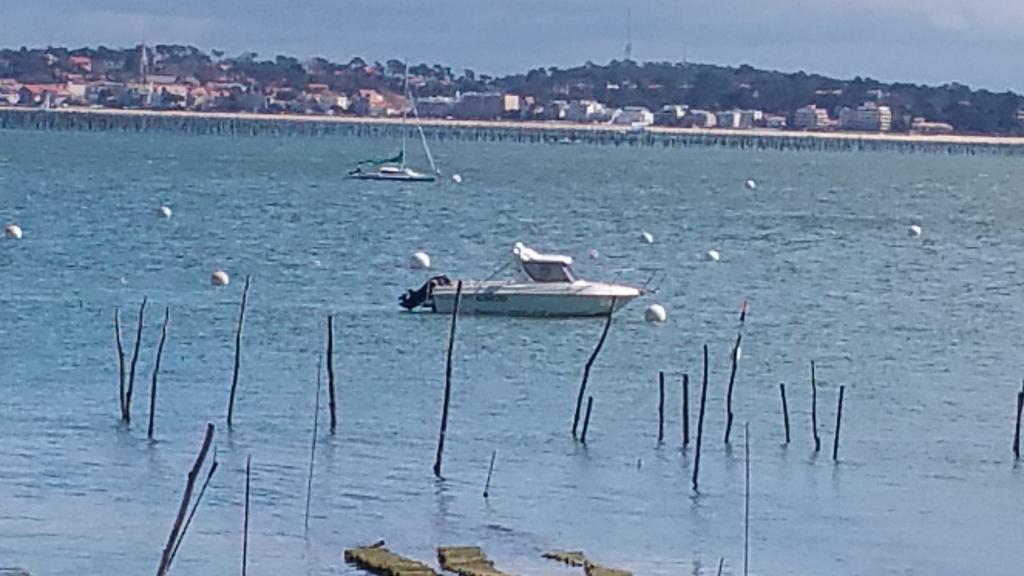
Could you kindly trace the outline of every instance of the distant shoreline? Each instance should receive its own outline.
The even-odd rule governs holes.
[[[567,137],[605,136],[634,138],[659,137],[723,141],[733,140],[800,141],[810,145],[831,143],[851,147],[866,145],[871,148],[909,146],[950,147],[973,147],[1024,150],[1024,137],[949,134],[935,135],[895,133],[827,132],[758,129],[681,128],[675,127],[650,126],[638,131],[619,125],[551,121],[467,120],[424,118],[417,121],[409,120],[410,125],[417,123],[425,129],[444,130],[516,131],[526,133],[563,134]],[[403,122],[400,118],[380,117],[279,114],[226,112],[161,111],[149,110],[70,108],[47,109],[20,107],[2,107],[0,111],[0,127],[18,128],[17,115],[39,115],[78,119],[119,118],[127,120],[154,119],[189,121],[230,121],[301,125],[306,124],[399,128]]]

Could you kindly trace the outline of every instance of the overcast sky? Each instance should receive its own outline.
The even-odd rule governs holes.
[[[54,45],[94,45],[127,46],[139,43],[190,43],[205,49],[217,48],[233,54],[249,49],[267,57],[281,53],[303,57],[318,55],[341,61],[358,54],[372,60],[402,58],[501,74],[541,66],[563,66],[621,58],[626,40],[627,9],[631,10],[634,60],[683,60],[734,65],[742,63],[788,71],[803,70],[844,77],[861,76],[935,84],[957,81],[995,90],[1024,91],[1024,0],[724,0],[698,2],[689,0],[213,0],[7,0],[0,9],[0,45],[7,47]]]

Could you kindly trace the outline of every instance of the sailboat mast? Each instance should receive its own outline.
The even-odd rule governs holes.
[[[406,163],[406,150],[407,132],[406,122],[408,109],[408,106],[403,106],[402,115],[402,124],[401,128],[402,136],[402,144],[401,167],[404,171]],[[409,94],[408,81],[408,60],[406,59],[403,65],[403,96],[408,98]]]

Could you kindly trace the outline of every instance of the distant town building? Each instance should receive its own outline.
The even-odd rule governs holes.
[[[511,115],[516,116],[520,115],[523,107],[523,100],[521,96],[514,94],[503,94],[503,111],[506,116]]]
[[[725,111],[716,113],[716,124],[718,128],[732,129],[739,128],[741,115],[739,111]]]
[[[889,107],[872,102],[868,102],[854,109],[844,107],[839,113],[839,124],[842,129],[847,130],[874,132],[886,132],[892,129],[892,113]]]
[[[654,117],[650,110],[644,107],[634,106],[629,106],[615,110],[612,114],[610,122],[615,125],[630,126],[640,125],[644,126],[653,124]]]
[[[739,123],[739,128],[744,129],[749,129],[763,125],[764,117],[763,111],[759,110],[744,110],[740,112]]]
[[[585,122],[606,121],[610,118],[610,114],[605,106],[599,102],[592,100],[576,100],[568,103],[565,109],[564,119],[573,122]]]
[[[763,120],[765,127],[772,129],[785,129],[787,126],[787,120],[784,115],[770,114],[765,114]]]
[[[684,105],[664,105],[661,110],[654,115],[654,124],[661,126],[681,126],[688,111],[688,107]]]
[[[440,96],[430,97],[419,98],[415,101],[418,114],[423,117],[444,118],[451,115],[456,102],[453,97]]]
[[[910,131],[917,134],[948,134],[953,132],[954,128],[951,124],[943,122],[928,121],[921,117],[915,117],[912,121]]]
[[[504,94],[496,92],[467,92],[460,95],[452,110],[452,115],[457,118],[470,119],[494,119],[502,117],[505,111],[505,105]]]
[[[716,115],[712,112],[705,110],[695,109],[691,109],[684,118],[682,124],[684,127],[703,128],[711,128],[716,126],[717,122]]]
[[[797,110],[793,116],[793,127],[797,129],[814,130],[824,129],[832,125],[827,110],[813,105],[807,105]]]

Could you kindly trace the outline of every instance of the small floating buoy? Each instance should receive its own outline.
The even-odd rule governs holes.
[[[916,237],[921,235],[923,231],[921,226],[915,224],[910,226],[908,230],[908,235]]]
[[[652,304],[645,309],[644,317],[646,322],[653,323],[664,323],[667,319],[667,313],[664,307],[659,304]]]
[[[757,188],[757,184],[754,180],[750,179],[749,179],[745,181],[745,187],[749,190],[754,190]]]
[[[453,174],[451,177],[452,181],[457,184],[462,182],[462,178],[460,174]]]
[[[429,269],[431,264],[429,255],[424,252],[420,251],[415,253],[410,257],[409,266],[413,269]]]
[[[654,244],[654,239],[653,235],[646,231],[641,231],[641,237],[642,241],[647,244]]]
[[[716,262],[720,260],[720,255],[718,251],[713,249],[707,251],[704,258],[708,261],[712,261]]]
[[[591,249],[588,253],[588,257],[592,259],[598,259],[600,255],[598,250],[596,249]]]
[[[227,273],[222,270],[218,270],[213,272],[211,276],[211,283],[216,286],[225,286],[230,283],[230,279]]]
[[[5,227],[5,237],[9,239],[21,239],[23,234],[21,229],[18,225],[12,224]]]
[[[172,215],[172,210],[167,206],[160,206],[159,211],[160,215],[165,218],[170,218]]]

